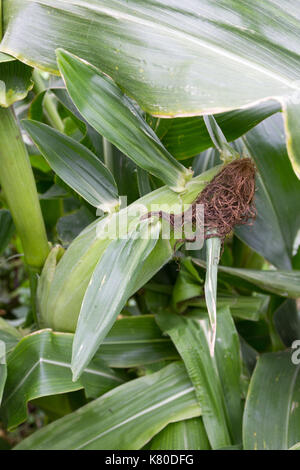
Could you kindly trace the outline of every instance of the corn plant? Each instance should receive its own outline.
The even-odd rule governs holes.
[[[300,287],[300,119],[299,92],[300,8],[297,2],[217,0],[164,1],[128,0],[0,0],[0,448],[31,450],[83,449],[106,450],[211,450],[297,449],[300,445],[300,324],[299,309]]]

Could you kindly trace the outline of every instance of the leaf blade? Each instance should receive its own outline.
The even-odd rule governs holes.
[[[132,232],[129,238],[113,240],[106,250],[96,267],[83,300],[73,344],[72,365],[73,377],[75,381],[90,360],[112,326],[117,316],[120,312],[129,296],[144,261],[155,247],[160,231],[160,222],[149,228],[148,220],[141,223],[140,230]]]
[[[131,381],[87,405],[75,412],[45,427],[23,441],[15,449],[116,449],[121,450],[140,449],[158,432],[170,422],[199,416],[201,411],[196,401],[193,388],[182,363],[174,363],[155,373]],[[106,413],[109,408],[114,413]]]
[[[55,172],[63,180],[93,206],[107,212],[114,211],[119,204],[116,184],[111,173],[93,153],[81,144],[51,127],[37,121],[29,120],[23,120],[22,123],[25,129]]]
[[[57,53],[58,63],[69,93],[76,106],[84,117],[96,130],[128,156],[138,165],[161,179],[176,191],[183,191],[186,181],[192,177],[192,172],[184,167],[171,156],[161,143],[154,132],[133,106],[129,100],[112,80],[96,69],[70,53],[59,49]]]
[[[245,408],[243,428],[244,440],[244,449],[274,449],[278,450],[283,449],[288,449],[299,441],[300,432],[299,419],[299,406],[297,409],[297,404],[299,401],[299,366],[292,363],[291,354],[288,350],[287,352],[269,353],[260,357],[251,380]]]
[[[40,397],[73,391],[85,388],[89,396],[98,396],[125,381],[121,376],[111,369],[98,357],[91,364],[85,371],[81,379],[77,383],[72,382],[71,365],[71,356],[73,335],[62,333],[54,333],[49,330],[40,330],[23,338],[17,345],[8,358],[8,376],[4,394],[1,412],[2,417],[10,429],[25,421],[27,416],[27,402]]]
[[[165,312],[156,316],[160,328],[170,336],[184,361],[189,375],[195,387],[195,392],[200,406],[202,410],[203,420],[210,443],[213,449],[220,448],[231,444],[231,441],[226,421],[225,406],[215,358],[210,355],[209,348],[208,334],[209,324],[204,320],[192,319]]]

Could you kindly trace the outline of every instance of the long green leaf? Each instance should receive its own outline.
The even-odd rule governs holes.
[[[88,375],[84,373],[81,380],[74,387],[85,388],[87,394],[97,395],[100,389],[101,379],[101,371],[112,373],[107,367],[125,368],[142,366],[161,361],[178,359],[179,357],[171,341],[163,336],[152,315],[144,315],[136,317],[127,317],[117,320],[105,339],[100,349],[96,353],[94,363],[98,369],[99,376],[98,378],[95,370],[96,378],[91,375],[91,379],[87,380]],[[70,362],[73,335],[66,333],[50,333],[44,331],[34,337],[34,342],[30,336],[23,340],[26,345],[26,358],[28,358],[29,366],[25,363],[21,364],[20,371],[10,378],[10,388],[12,389],[18,386],[20,374],[27,374],[32,365],[32,356],[35,356],[44,343],[50,341],[63,346],[67,350],[68,361]],[[36,398],[35,390],[41,377],[41,371],[34,376],[32,371],[30,376],[32,381],[30,389],[26,380],[18,391],[17,400],[22,410],[22,421],[26,419],[26,402]],[[10,352],[22,338],[19,332],[0,318],[0,339],[6,344],[6,353]],[[52,374],[50,368],[44,377],[49,383],[39,388],[39,396],[47,396],[51,393],[59,393],[53,387],[54,369]],[[10,428],[16,425],[14,418],[14,400],[8,401],[7,418]],[[70,379],[70,373],[67,371],[66,380],[61,382],[62,388],[57,390],[68,391],[73,390],[73,385]],[[118,385],[118,375],[112,380],[112,385]],[[56,360],[56,369],[63,357],[58,357],[58,353]]]
[[[246,281],[245,285],[253,290],[253,286],[258,286],[258,291],[269,292],[285,297],[297,298],[300,294],[300,271],[298,270],[291,271],[275,270],[256,270],[235,268],[219,265],[219,273],[222,273],[222,278],[229,281],[240,278],[242,280]],[[199,259],[193,258],[193,262],[198,266],[205,267],[206,263]]]
[[[108,367],[101,358],[97,357],[84,371],[80,380],[76,382],[72,382],[71,365],[71,356],[73,335],[62,333],[53,333],[49,330],[41,330],[23,338],[8,357],[7,366],[8,375],[0,414],[10,429],[25,421],[27,414],[27,402],[39,397],[68,392],[85,388],[87,394],[94,397],[104,393],[124,381],[121,376]]]
[[[245,408],[243,429],[244,441],[244,448],[252,450],[256,449],[261,450],[269,449],[278,450],[284,449],[286,450],[296,444],[300,439],[300,409],[299,405],[300,397],[300,386],[299,365],[293,364],[291,353],[287,351],[283,352],[265,354],[259,358],[257,365],[251,380]]]
[[[216,346],[215,351],[217,368],[223,394],[225,406],[225,410],[228,426],[233,444],[241,444],[242,440],[242,404],[241,400],[242,394],[241,380],[242,370],[241,355],[239,339],[228,305],[222,308],[218,307],[218,327],[216,337]],[[191,320],[193,318],[197,321],[203,322],[203,312],[195,310],[190,316]],[[203,330],[207,331],[206,326]]]
[[[220,154],[220,159],[225,163],[229,163],[232,159],[239,158],[239,156],[235,150],[228,143],[226,138],[216,120],[213,115],[205,115],[203,119],[213,144]]]
[[[111,173],[95,155],[85,147],[73,139],[42,123],[35,121],[26,120],[21,122],[24,127],[52,168],[58,175],[63,180],[92,205],[106,212],[114,211],[119,205],[117,190],[115,181]]]
[[[240,444],[242,440],[242,404],[241,400],[242,396],[241,380],[242,370],[241,356],[239,338],[228,307],[218,308],[218,328],[216,338],[217,343],[216,348],[216,356],[217,366],[225,401],[225,406],[229,427],[234,444]]]
[[[33,83],[31,79],[33,69],[21,62],[11,57],[7,56],[1,54],[0,59],[0,107],[9,107],[15,102],[24,99],[33,86]]]
[[[156,434],[169,423],[198,416],[202,413],[196,400],[194,390],[183,365],[179,363],[170,365],[156,373],[128,382],[69,415],[43,428],[21,442],[15,449],[97,449],[112,449],[123,450],[140,449]]]
[[[129,156],[137,165],[152,173],[177,192],[184,190],[186,181],[192,177],[192,172],[181,165],[164,147],[154,132],[115,83],[111,79],[89,64],[63,50],[57,50],[58,63],[69,93],[76,106],[85,118],[98,132],[115,145],[125,154]]]
[[[155,246],[160,232],[160,221],[151,227],[147,220],[142,223],[138,230],[132,233],[126,238],[113,240],[96,267],[84,297],[79,317],[73,344],[72,365],[73,376],[74,380],[78,378],[95,353],[115,321],[130,295],[134,286],[141,267]]]
[[[256,184],[255,202],[257,210],[257,216],[252,226],[244,225],[235,227],[235,233],[254,250],[259,253],[279,269],[291,269],[291,259],[296,236],[300,225],[300,207],[298,203],[300,191],[300,184],[288,160],[282,117],[278,114],[269,118],[249,132],[245,136],[234,143],[235,148],[242,154],[250,157],[254,160],[258,170]],[[196,175],[220,162],[218,151],[211,149],[195,159],[193,165]]]
[[[255,198],[257,213],[253,226],[239,226],[235,231],[239,237],[279,269],[291,269],[291,263],[294,241],[300,226],[300,183],[294,173],[288,158],[282,120],[279,114],[268,119],[246,134],[242,139],[244,146],[240,150],[247,152],[255,162],[258,170],[257,187]]]
[[[163,336],[152,315],[140,315],[142,316],[127,317],[121,318],[116,321],[97,352],[97,356],[103,360],[111,367],[124,368],[142,366],[146,364],[153,363],[165,360],[171,360],[178,359],[179,356],[170,339]]]
[[[163,121],[171,122],[170,127],[162,138],[162,142],[171,154],[178,159],[181,160],[195,156],[212,146],[213,144],[205,125],[203,117],[199,116],[182,118],[172,119],[166,119]],[[214,115],[214,117],[221,128],[228,142],[235,140],[265,119],[281,109],[279,102],[270,100],[270,101],[263,102],[250,107],[231,111],[224,113]]]
[[[295,96],[286,97],[281,100],[282,106],[287,147],[288,154],[293,168],[297,176],[300,180],[300,151],[299,153],[300,143],[299,133],[298,131],[300,123],[300,110],[299,87],[299,83],[297,80],[297,90],[293,91]]]
[[[230,310],[233,317],[242,319],[247,320],[257,321],[259,319],[259,315],[264,299],[263,297],[255,296],[241,296],[223,295],[218,297],[218,308],[229,306]],[[206,303],[204,299],[200,298],[195,298],[186,301],[185,306],[194,307],[200,307],[203,312],[206,310]]]
[[[132,0],[124,4],[116,0],[95,0],[88,2],[81,0],[72,0],[67,3],[62,0],[17,0],[17,2],[7,2],[4,11],[4,35],[1,45],[1,50],[29,63],[56,72],[55,51],[56,47],[63,47],[91,62],[115,80],[149,112],[161,116],[179,116],[220,113],[266,99],[275,97],[283,106],[289,154],[294,170],[300,175],[300,157],[297,130],[299,126],[299,72],[300,68],[299,45],[299,4],[294,1],[291,9],[290,1],[266,0],[262,3],[249,1],[245,4],[231,0],[201,0],[191,0],[187,6],[178,0],[169,0],[163,4],[157,0],[151,2]],[[216,80],[216,70],[221,72]]]
[[[210,446],[204,426],[201,418],[194,418],[170,424],[154,437],[150,444],[149,449],[154,450],[209,450]]]
[[[215,358],[210,355],[209,348],[209,323],[205,320],[196,320],[183,317],[170,313],[164,313],[157,316],[157,320],[159,325],[163,331],[169,334],[184,361],[191,379],[195,387],[196,395],[202,410],[203,420],[210,443],[214,449],[223,447],[231,444],[230,436],[227,424],[224,399],[220,380],[218,374],[217,366]]]
[[[157,0],[151,2],[131,0],[125,4],[116,0],[94,0],[88,3],[83,0],[37,0],[33,1],[20,0],[4,5],[4,35],[1,45],[1,50],[40,67],[57,72],[55,49],[61,46],[98,66],[131,94],[153,114],[198,114],[204,111],[210,113],[239,107],[253,101],[271,96],[281,96],[298,87],[294,82],[298,78],[299,66],[298,51],[299,42],[298,5],[294,3],[292,11],[288,1],[266,0],[262,5],[247,1],[247,8],[238,2],[218,0],[214,2],[191,0],[187,6],[178,0],[167,0],[163,5]],[[222,71],[219,81],[214,74],[216,70]],[[276,20],[280,13],[280,21]]]
[[[204,288],[206,304],[208,313],[210,321],[210,336],[209,340],[210,348],[210,353],[213,357],[214,351],[216,337],[217,323],[217,284],[218,266],[220,257],[221,245],[221,241],[219,237],[211,237],[206,240],[207,268]]]

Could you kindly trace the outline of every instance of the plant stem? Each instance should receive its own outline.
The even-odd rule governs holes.
[[[57,110],[53,97],[46,92],[43,102],[44,108],[47,115],[49,121],[52,126],[59,131],[62,132],[64,131],[64,125],[62,120]],[[36,93],[40,93],[46,90],[46,88],[42,78],[38,70],[34,69],[33,76],[34,86]]]
[[[49,249],[46,232],[38,198],[35,182],[26,148],[23,141],[12,107],[8,108],[0,108],[0,181],[6,201],[11,212],[24,252],[25,261],[29,269],[36,272],[40,271],[49,252]]]

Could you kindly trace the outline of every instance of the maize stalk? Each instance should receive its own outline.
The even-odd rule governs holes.
[[[12,108],[0,108],[0,183],[3,191],[4,197],[11,212],[24,252],[25,261],[28,267],[34,271],[39,272],[43,265],[49,253],[49,248],[44,224],[42,216],[33,174],[27,152]]]
[[[0,182],[3,192],[4,198],[10,210],[19,236],[23,247],[25,261],[29,275],[30,285],[32,297],[32,303],[33,315],[36,315],[35,295],[37,286],[37,275],[41,270],[49,253],[49,249],[46,232],[39,202],[33,174],[25,145],[12,108],[0,108]]]

